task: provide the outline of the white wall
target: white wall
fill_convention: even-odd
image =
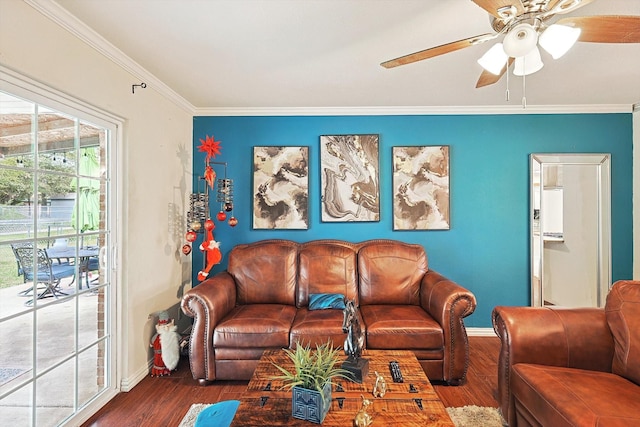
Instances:
[[[22,1],[0,0],[0,63],[4,66],[51,87],[125,119],[122,146],[122,186],[121,251],[123,261],[120,267],[124,306],[123,322],[124,356],[122,362],[122,383],[127,389],[148,374],[149,344],[154,322],[148,319],[149,314],[173,306],[179,302],[182,282],[190,282],[190,265],[180,255],[183,232],[180,215],[184,215],[186,195],[191,191],[192,113],[149,86],[132,94],[131,85],[141,81]]]

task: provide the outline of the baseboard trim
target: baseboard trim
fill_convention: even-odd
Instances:
[[[128,392],[140,382],[148,375],[150,375],[151,366],[152,366],[153,361],[152,359],[148,361],[147,366],[142,367],[136,372],[131,376],[121,379],[120,390],[123,392]]]
[[[148,375],[150,375],[150,371],[153,361],[154,360],[149,360],[147,366],[144,366],[131,376],[122,379],[120,386],[121,392],[128,392]],[[496,335],[492,328],[466,327],[467,336],[484,337],[495,337]]]
[[[471,328],[466,328],[467,334],[468,336],[487,337],[494,337],[496,336],[495,331],[491,328],[487,328],[469,327]]]

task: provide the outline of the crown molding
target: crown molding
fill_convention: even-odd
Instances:
[[[504,114],[508,115],[519,114],[547,114],[632,113],[632,105],[604,104],[602,105],[530,105],[525,108],[521,106],[407,106],[355,107],[261,107],[249,108],[237,107],[195,108],[194,116],[315,116],[386,115],[490,115]]]
[[[189,113],[193,113],[195,108],[192,104],[135,61],[61,6],[57,2],[49,0],[23,0],[29,5],[91,47],[135,77],[146,83],[148,88],[152,88],[172,102]]]
[[[147,88],[152,88],[178,106],[195,116],[313,116],[318,115],[341,116],[368,115],[452,115],[525,114],[569,114],[592,113],[630,113],[638,110],[638,104],[630,105],[605,104],[601,105],[528,105],[525,109],[520,105],[472,106],[388,106],[366,107],[202,107],[196,107],[131,58],[57,3],[50,0],[23,0],[28,4],[54,22],[134,76],[147,84]]]

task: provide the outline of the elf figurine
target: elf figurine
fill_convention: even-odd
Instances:
[[[213,229],[216,227],[211,219],[207,219],[204,223],[204,227],[206,231],[206,236],[203,242],[200,246],[201,251],[205,252],[206,260],[206,264],[203,270],[199,271],[197,277],[199,281],[204,281],[208,276],[210,271],[214,265],[220,263],[222,256],[220,249],[220,243],[214,240]]]
[[[150,348],[151,346],[154,350],[153,364],[151,372],[151,377],[170,375],[172,371],[176,369],[179,359],[180,354],[179,345],[180,337],[173,319],[169,319],[169,314],[165,311],[159,312],[159,319],[156,325],[156,333],[151,340]]]

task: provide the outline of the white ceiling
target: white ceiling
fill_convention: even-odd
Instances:
[[[469,0],[57,0],[60,5],[95,31],[196,108],[306,108],[329,107],[464,107],[520,105],[522,94],[522,78],[510,76],[511,102],[505,102],[506,78],[494,85],[479,89],[474,88],[482,68],[475,62],[493,43],[480,45],[394,69],[386,69],[378,65],[383,61],[427,48],[491,31],[489,14]],[[563,57],[555,61],[543,51],[544,69],[526,78],[527,104],[540,106],[605,104],[610,105],[631,105],[640,101],[640,44],[610,44],[578,43]],[[572,16],[595,15],[640,15],[640,0],[599,0],[574,12]]]

